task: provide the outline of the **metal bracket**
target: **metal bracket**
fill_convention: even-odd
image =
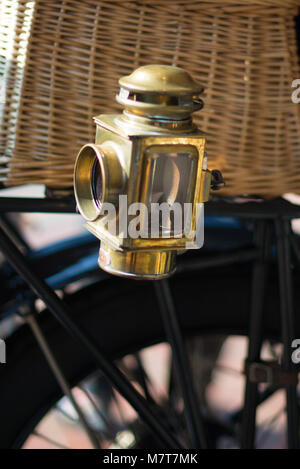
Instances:
[[[250,382],[257,383],[266,383],[270,385],[281,387],[290,386],[297,386],[298,382],[298,369],[284,370],[278,362],[269,361],[255,362],[250,363],[246,361],[244,373],[249,378]]]

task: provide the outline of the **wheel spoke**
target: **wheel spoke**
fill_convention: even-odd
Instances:
[[[89,439],[92,445],[96,449],[100,449],[100,443],[98,437],[89,425],[82,410],[81,409],[74,396],[70,386],[46,340],[44,335],[35,318],[33,314],[29,314],[25,316],[25,319],[32,331],[41,349],[41,350],[45,357],[49,366],[53,373],[62,391],[69,399],[72,405],[78,416],[79,420]]]
[[[65,446],[59,443],[43,434],[42,434],[39,432],[35,431],[31,434],[33,435],[44,440],[45,441],[61,449],[71,450],[72,448]]]
[[[96,403],[91,393],[83,386],[79,386],[79,388],[86,396],[89,401],[93,407],[94,410],[97,414],[100,420],[102,420],[105,424],[107,428],[111,433],[109,434],[108,432],[104,431],[103,432],[106,438],[114,439],[115,435],[115,429]]]
[[[0,226],[0,243],[1,249],[7,260],[15,269],[29,286],[47,306],[54,316],[60,323],[94,359],[100,368],[106,375],[112,383],[137,412],[156,437],[160,439],[162,444],[169,448],[180,448],[180,445],[175,436],[170,434],[169,430],[162,421],[158,417],[158,410],[151,406],[131,384],[124,375],[105,355],[99,347],[86,332],[81,329],[72,319],[72,312],[69,308],[56,294],[47,284],[44,280],[34,273],[28,261],[17,248],[14,243]]]
[[[144,392],[146,399],[151,402],[154,402],[154,400],[149,389],[149,378],[144,368],[140,355],[137,352],[134,356],[136,362],[137,368],[137,377],[138,381],[142,388]]]
[[[169,284],[167,280],[154,281],[154,285],[167,337],[172,349],[174,362],[174,367],[181,393],[183,398],[186,422],[193,448],[206,448],[207,444],[202,419],[199,410],[199,406],[193,386],[190,369],[186,352],[171,292]]]
[[[275,427],[279,419],[283,414],[286,409],[284,406],[283,408],[278,411],[273,417],[263,424],[266,425],[267,422],[268,427],[267,429],[262,435],[259,440],[259,447],[261,448],[265,443],[270,436],[272,431]]]

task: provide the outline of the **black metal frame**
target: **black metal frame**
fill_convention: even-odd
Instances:
[[[259,249],[259,254],[253,266],[252,289],[252,298],[250,314],[249,334],[248,355],[247,359],[249,363],[259,362],[261,349],[263,341],[263,311],[265,295],[265,290],[267,278],[268,262],[270,255],[271,240],[270,239],[270,223],[264,220],[260,220],[256,225],[255,234],[255,243]],[[242,448],[254,448],[255,442],[256,410],[258,402],[258,383],[249,381],[249,375],[246,380],[244,407],[242,419],[241,444]]]
[[[271,234],[275,235],[278,261],[279,292],[283,350],[282,370],[286,372],[293,371],[295,367],[291,360],[292,350],[291,346],[295,331],[293,297],[292,286],[293,288],[291,256],[292,238],[291,219],[298,215],[298,209],[295,210],[295,216],[293,216],[293,206],[288,205],[288,211],[279,217],[273,211],[264,218],[260,217],[255,227],[256,243],[260,251],[259,256],[254,264],[252,284],[252,299],[250,315],[248,355],[247,359],[248,365],[260,363],[260,356],[263,340],[263,315],[265,295],[271,251]],[[245,397],[242,422],[241,439],[241,447],[247,449],[255,447],[256,408],[259,402],[258,383],[251,381],[249,373],[246,378]],[[287,384],[285,387],[287,408],[287,436],[289,449],[300,449],[299,432],[299,403],[296,386]],[[273,391],[277,389],[275,384]]]
[[[256,248],[240,250],[234,253],[220,255],[216,258],[208,259],[201,264],[196,260],[182,261],[179,271],[192,271],[200,268],[254,260],[253,283],[248,359],[249,363],[259,361],[263,335],[262,322],[264,295],[267,279],[267,268],[271,244],[271,226],[276,236],[281,306],[282,341],[284,346],[283,367],[287,372],[294,367],[291,361],[291,346],[294,330],[294,319],[290,254],[290,248],[292,241],[290,221],[294,218],[300,217],[300,207],[281,199],[266,202],[230,203],[226,201],[212,202],[206,204],[206,215],[238,217],[254,221],[257,227]],[[167,448],[180,448],[181,444],[159,417],[158,409],[141,396],[115,365],[106,358],[102,351],[85,332],[78,328],[72,318],[67,306],[48,285],[45,281],[36,274],[26,256],[16,245],[23,239],[14,235],[13,231],[5,224],[7,220],[2,216],[0,227],[0,248],[8,261],[38,297],[42,299],[49,309],[66,330],[84,347],[88,349],[97,364],[120,393],[128,400],[155,435]],[[168,339],[172,347],[177,376],[184,399],[186,419],[191,441],[191,447],[206,448],[205,434],[201,417],[198,411],[177,316],[168,283],[164,281],[154,283]],[[74,199],[31,199],[1,197],[0,202],[0,213],[21,212],[74,213],[76,209]],[[250,382],[248,376],[246,387],[241,439],[242,447],[247,448],[254,447],[256,407],[259,403],[257,384]],[[299,413],[296,386],[287,385],[286,390],[288,425],[288,448],[299,448]]]
[[[282,340],[284,348],[283,353],[282,368],[287,371],[293,370],[294,365],[291,359],[291,343],[294,338],[295,324],[293,301],[293,287],[291,267],[291,248],[290,244],[291,228],[291,221],[280,218],[275,219],[275,226],[277,242],[279,283],[280,297],[281,324],[282,330]],[[287,422],[288,444],[289,448],[300,449],[299,434],[299,406],[296,387],[288,385],[286,388],[287,416]]]

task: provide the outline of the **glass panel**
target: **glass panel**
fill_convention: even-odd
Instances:
[[[172,206],[176,202],[181,203],[190,202],[190,195],[193,171],[194,158],[192,152],[154,152],[151,156],[152,162],[151,181],[149,189],[149,197],[148,199],[150,203],[161,203],[165,202]]]
[[[162,152],[158,146],[149,149],[149,155],[147,163],[150,179],[146,196],[146,202],[148,206],[148,214],[151,215],[151,226],[155,225],[155,232],[157,236],[170,237],[176,236],[181,237],[183,233],[185,224],[184,215],[184,203],[191,203],[193,199],[195,175],[197,156],[197,150],[187,146],[188,151],[176,151],[178,146],[173,145],[168,147]],[[169,205],[170,210],[160,206],[150,206],[155,203]],[[157,214],[154,218],[152,214]]]

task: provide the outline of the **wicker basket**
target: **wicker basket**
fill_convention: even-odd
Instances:
[[[300,0],[216,0],[206,1],[184,0],[97,1],[93,0],[53,1],[36,0],[29,11],[27,1],[19,0],[15,23],[15,36],[10,62],[6,67],[6,91],[0,138],[1,161],[4,175],[7,156],[9,160],[9,171],[6,184],[43,183],[51,187],[66,188],[71,186],[74,159],[81,145],[94,139],[93,115],[119,110],[114,97],[118,86],[117,79],[140,65],[154,63],[178,65],[188,70],[206,89],[204,97],[205,107],[197,116],[198,125],[207,133],[210,167],[221,168],[227,183],[225,194],[259,194],[269,198],[287,192],[300,192],[300,105],[291,103],[292,81],[300,76],[296,46],[294,18]],[[20,63],[20,44],[26,48],[26,63]]]

